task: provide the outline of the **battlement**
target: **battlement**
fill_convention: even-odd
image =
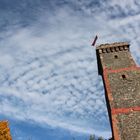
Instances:
[[[129,44],[125,42],[118,43],[116,42],[117,43],[106,44],[102,44],[96,47],[96,49],[100,54],[103,53],[109,53],[121,51],[129,51]]]

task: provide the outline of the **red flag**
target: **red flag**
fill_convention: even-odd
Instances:
[[[98,38],[98,36],[96,34],[94,41],[93,40],[92,46],[95,46],[96,42]]]

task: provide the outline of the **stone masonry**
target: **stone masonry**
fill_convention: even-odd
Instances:
[[[101,75],[103,80],[107,105],[112,131],[112,139],[115,140],[140,140],[140,67],[137,67],[137,66],[132,57],[129,48],[129,44],[124,42],[120,42],[122,43],[103,44],[97,47],[96,48],[97,61],[99,74]]]

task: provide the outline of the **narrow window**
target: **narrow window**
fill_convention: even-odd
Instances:
[[[126,75],[123,74],[122,77],[124,80],[126,79]]]
[[[117,59],[118,59],[118,55],[114,55],[114,58]]]

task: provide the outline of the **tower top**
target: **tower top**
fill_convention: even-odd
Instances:
[[[114,52],[126,50],[129,50],[129,43],[125,42],[116,42],[114,43],[106,44],[102,44],[96,47],[96,50],[100,52],[98,53],[105,53]]]
[[[98,67],[98,72],[101,76],[103,73],[103,69],[116,69],[128,67],[134,66],[136,65],[131,55],[129,47],[129,43],[125,42],[115,42],[117,43],[103,44],[102,44],[96,47],[96,51]]]

